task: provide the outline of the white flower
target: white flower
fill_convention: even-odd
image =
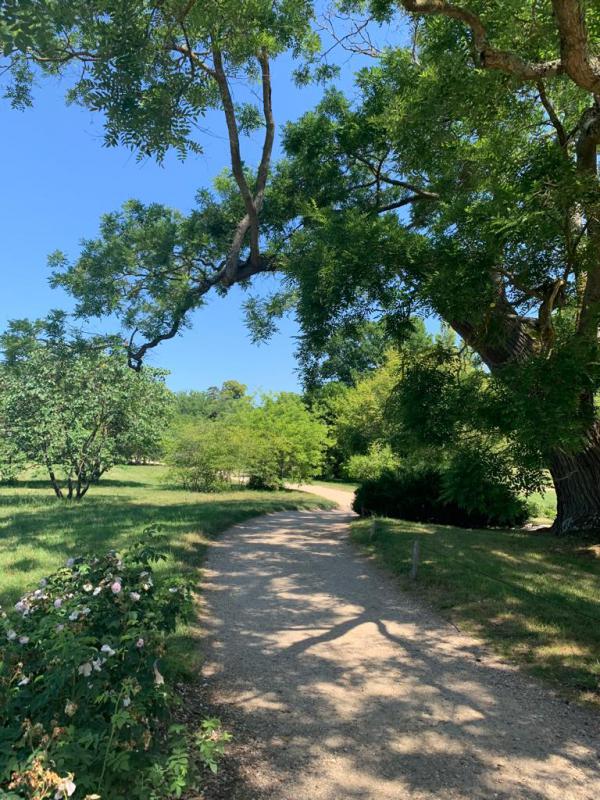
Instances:
[[[11,629],[7,632],[6,637],[9,641],[13,641],[17,636],[17,633],[12,629]]]
[[[87,662],[79,666],[78,670],[79,674],[83,675],[84,677],[88,677],[92,674],[93,666],[91,662]]]
[[[125,707],[129,707],[131,703],[131,699],[129,697],[125,697],[124,699],[123,697],[123,706]]]
[[[69,558],[66,563],[67,568],[68,567],[72,567],[75,563],[75,559],[73,558]]]
[[[47,579],[44,578],[40,580],[39,585],[41,588],[45,588],[46,587],[48,582]]]
[[[44,594],[42,590],[43,589],[36,589],[33,594],[34,598],[36,599],[40,599],[43,595]]]
[[[93,586],[91,583],[87,582],[82,587],[85,592],[92,592],[93,588]]]
[[[69,778],[63,778],[57,786],[57,790],[55,794],[55,800],[64,800],[65,797],[71,797],[76,789],[76,784]]]
[[[114,594],[117,594],[121,592],[122,586],[119,580],[115,580],[111,585],[111,589]]]
[[[178,592],[178,587],[170,587],[169,590],[170,593],[174,593]]]
[[[93,669],[98,672],[101,671],[102,666],[105,662],[105,660],[103,659],[96,659],[92,661]]]
[[[25,601],[21,600],[16,603],[14,607],[17,612],[24,614],[28,611],[28,605]]]
[[[69,615],[69,620],[72,621],[76,621],[79,617],[79,612],[80,611],[76,610]]]
[[[65,706],[65,714],[70,717],[74,716],[77,710],[78,706],[74,701],[68,700]]]
[[[133,592],[130,593],[130,598],[135,602],[139,601],[141,596],[138,592],[133,591]]]
[[[19,639],[19,643],[24,645],[29,643],[29,637],[25,636],[20,636]]]
[[[58,632],[62,632],[64,629],[64,624],[57,624],[55,629],[57,633]]]
[[[93,596],[97,596],[102,590],[102,586],[98,586],[94,588],[93,592]]]
[[[23,686],[27,685],[30,681],[30,678],[26,676],[25,677],[21,679],[22,680],[18,682],[18,686]]]
[[[61,607],[63,602],[62,598],[56,598],[53,604],[56,609],[62,608]]]
[[[143,638],[139,638],[136,643],[136,647],[139,649],[143,648],[144,646],[144,640]]]
[[[112,656],[116,653],[115,652],[108,644],[103,644],[100,651],[106,653],[108,657]]]
[[[86,616],[90,614],[91,613],[91,609],[89,607],[85,607],[81,613]]]

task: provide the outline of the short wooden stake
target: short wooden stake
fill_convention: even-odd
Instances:
[[[412,556],[412,561],[410,573],[410,579],[414,581],[416,580],[420,553],[420,543],[418,539],[413,541]]]

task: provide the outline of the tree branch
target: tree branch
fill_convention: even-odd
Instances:
[[[498,50],[489,44],[487,30],[477,15],[467,9],[442,0],[400,0],[402,7],[407,11],[420,15],[440,15],[459,21],[467,25],[472,32],[476,63],[482,68],[496,70],[527,80],[536,80],[546,77],[557,75],[567,71],[561,59],[555,59],[538,62],[529,61],[510,51]],[[563,0],[552,0],[556,4],[560,4]]]

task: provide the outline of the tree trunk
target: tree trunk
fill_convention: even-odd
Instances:
[[[55,474],[52,469],[49,468],[49,475],[51,484],[55,492],[57,498],[61,499],[63,498],[63,494],[59,484],[56,478]]]
[[[595,423],[587,434],[585,447],[581,451],[574,453],[567,453],[563,451],[557,451],[551,456],[550,469],[557,496],[557,516],[551,530],[558,535],[565,535],[581,532],[598,532],[600,541],[600,423]]]

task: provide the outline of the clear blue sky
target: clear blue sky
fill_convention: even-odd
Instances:
[[[95,236],[101,214],[115,209],[128,198],[159,202],[184,210],[191,208],[197,188],[210,184],[212,177],[228,164],[227,144],[220,115],[216,114],[205,121],[212,135],[203,138],[204,154],[181,163],[171,155],[161,167],[151,160],[138,163],[134,154],[124,148],[104,148],[102,142],[102,120],[99,115],[64,103],[64,94],[69,82],[43,79],[35,91],[34,107],[24,112],[12,111],[6,102],[0,102],[0,114],[3,143],[0,165],[4,188],[0,198],[0,211],[2,291],[0,295],[0,330],[11,318],[44,316],[50,308],[71,308],[70,298],[48,286],[47,254],[58,248],[75,258],[81,238]],[[234,288],[226,298],[211,297],[208,306],[194,314],[193,326],[172,342],[163,343],[152,355],[151,362],[171,370],[170,385],[173,389],[202,389],[231,378],[247,383],[252,390],[295,390],[298,386],[293,353],[298,330],[293,320],[283,321],[280,332],[267,345],[253,346],[244,325],[241,312],[242,291]],[[292,84],[290,63],[284,61],[274,72],[274,110],[279,126],[315,105],[322,91],[317,87],[298,89]],[[351,91],[353,65],[345,64],[340,81],[343,88]],[[252,291],[266,291],[276,283],[274,278],[264,277],[253,284]]]

